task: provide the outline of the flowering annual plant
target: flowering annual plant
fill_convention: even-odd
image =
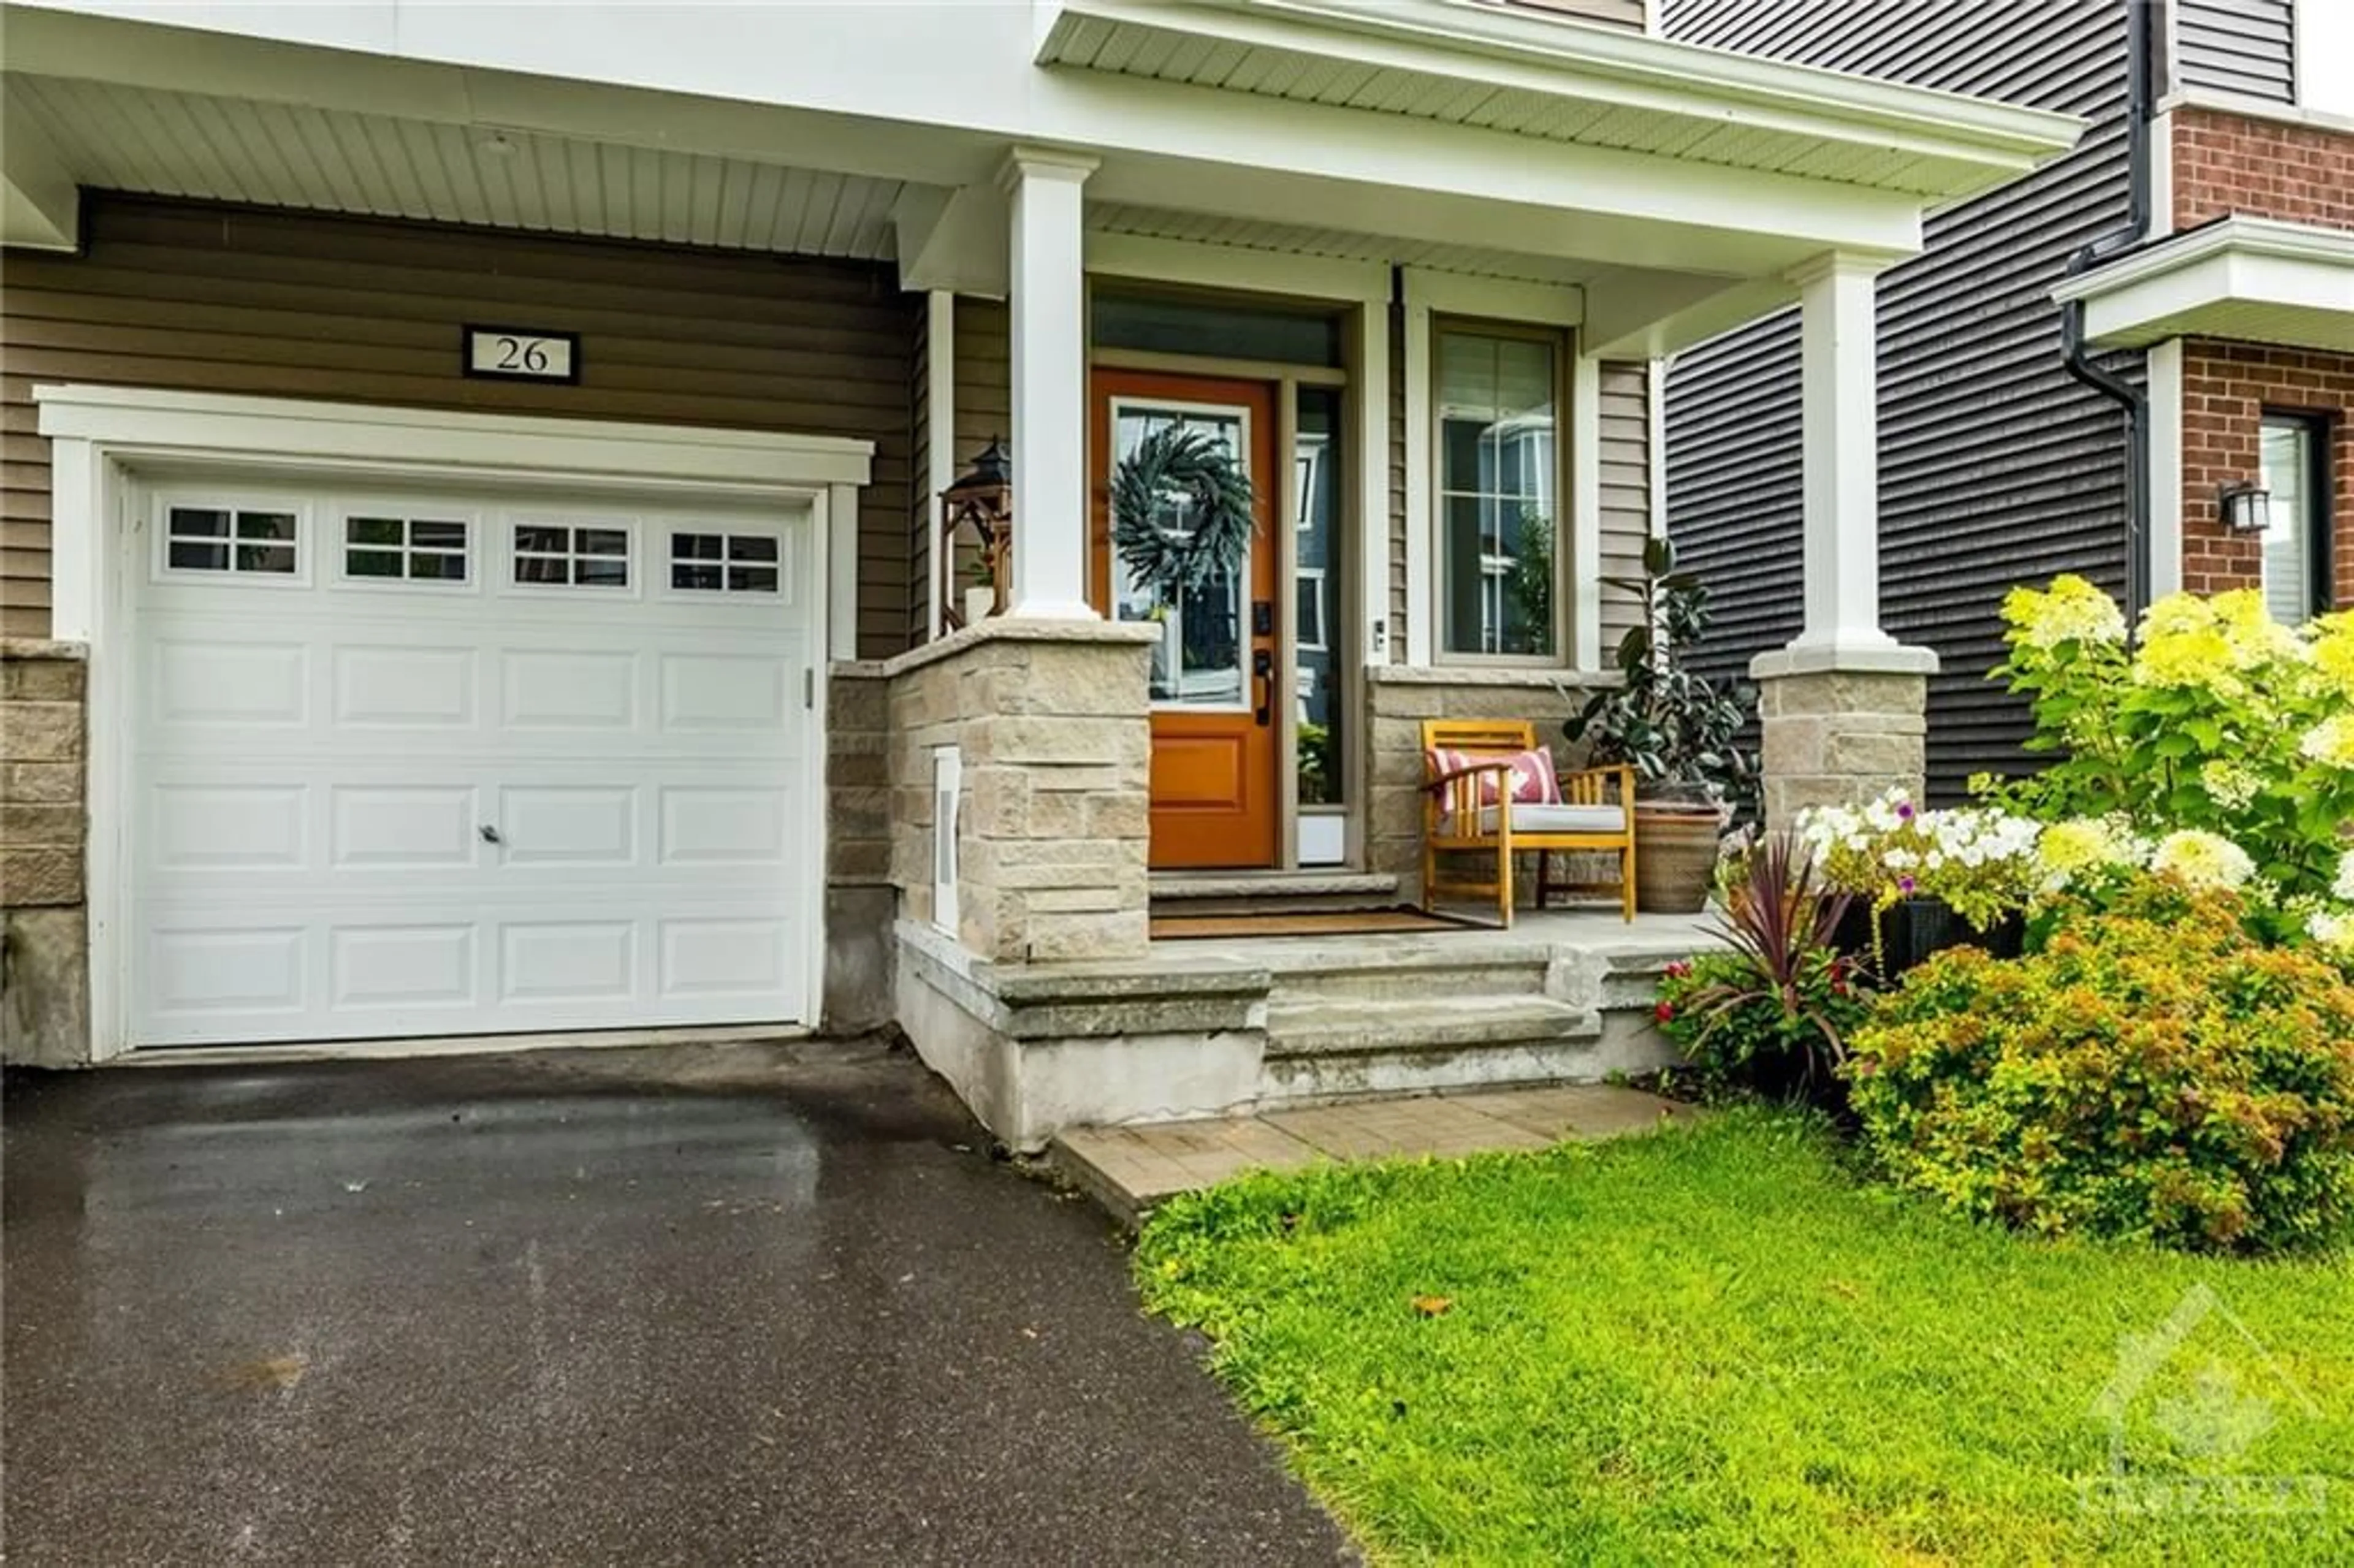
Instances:
[[[1937,810],[1921,808],[1903,789],[1893,789],[1861,807],[1819,807],[1800,813],[1796,826],[1832,887],[1872,900],[1874,910],[1886,910],[1903,898],[1917,895],[1940,898],[1974,927],[1983,930],[2026,904],[2041,880],[2037,855],[2041,826],[2029,819],[1988,807]]]
[[[2150,606],[2134,637],[2110,597],[2081,577],[2060,577],[2046,588],[2014,588],[2003,604],[2010,655],[1995,673],[2031,699],[2039,730],[2030,747],[2057,755],[2035,778],[1980,786],[1989,799],[2052,823],[2103,822],[2120,842],[2152,840],[2148,863],[2197,885],[2236,888],[2261,878],[2285,898],[2328,895],[2354,820],[2354,612],[2339,612],[2295,629],[2272,619],[2260,591],[2171,595]],[[2088,847],[2073,836],[2052,847],[2064,863]]]

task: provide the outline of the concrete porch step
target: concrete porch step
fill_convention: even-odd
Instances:
[[[1275,913],[1322,913],[1382,908],[1398,904],[1396,875],[1327,870],[1158,873],[1151,877],[1149,889],[1151,914],[1166,916],[1226,916]]]
[[[1341,1001],[1318,997],[1270,1001],[1267,1023],[1268,1056],[1335,1054],[1383,1050],[1421,1050],[1590,1038],[1600,1030],[1599,1012],[1536,995],[1466,995],[1448,991],[1415,998],[1371,998]]]
[[[1271,1004],[1301,1008],[1363,1003],[1410,1002],[1426,1007],[1437,999],[1472,997],[1502,1000],[1543,999],[1553,955],[1543,948],[1518,952],[1440,938],[1429,943],[1385,947],[1319,939],[1313,948],[1296,942],[1260,955],[1271,976]]]
[[[1441,990],[1417,997],[1340,1000],[1320,996],[1270,1001],[1261,1074],[1262,1104],[1598,1077],[1593,1060],[1605,1026],[1599,1011],[1535,995],[1482,995]]]

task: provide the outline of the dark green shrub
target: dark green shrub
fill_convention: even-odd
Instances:
[[[2267,948],[2246,932],[2239,897],[2151,881],[2117,896],[2102,914],[2080,907],[2059,921],[2038,952],[2002,961],[1965,947],[1936,955],[1884,1000],[1851,1039],[1850,1098],[1874,1155],[1896,1180],[1964,1212],[2049,1234],[2084,1232],[2197,1248],[2269,1249],[2331,1237],[2354,1212],[2354,984],[2310,952]]]

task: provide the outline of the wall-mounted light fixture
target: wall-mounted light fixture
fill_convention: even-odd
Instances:
[[[954,482],[939,497],[944,517],[942,562],[946,630],[952,630],[989,615],[1000,615],[1005,612],[1012,544],[1013,491],[1009,459],[1001,441],[993,439],[975,458],[973,469]],[[978,543],[977,580],[967,599],[958,597],[954,567],[958,535],[969,529]]]
[[[2220,491],[2220,510],[2222,522],[2232,533],[2263,533],[2269,528],[2270,491],[2258,484],[2243,483],[2227,483]]]

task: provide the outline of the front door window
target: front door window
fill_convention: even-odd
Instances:
[[[1164,634],[1153,649],[1149,694],[1156,706],[1228,711],[1247,707],[1250,698],[1250,638],[1246,620],[1251,609],[1244,586],[1251,580],[1252,555],[1261,545],[1254,538],[1240,558],[1194,588],[1172,590],[1159,583],[1140,581],[1115,557],[1115,616],[1122,621],[1160,623]],[[1114,402],[1114,464],[1124,462],[1150,437],[1172,426],[1205,432],[1256,483],[1258,476],[1249,473],[1250,435],[1247,408],[1121,400]],[[1172,540],[1189,539],[1200,521],[1190,500],[1166,497],[1154,523]]]

